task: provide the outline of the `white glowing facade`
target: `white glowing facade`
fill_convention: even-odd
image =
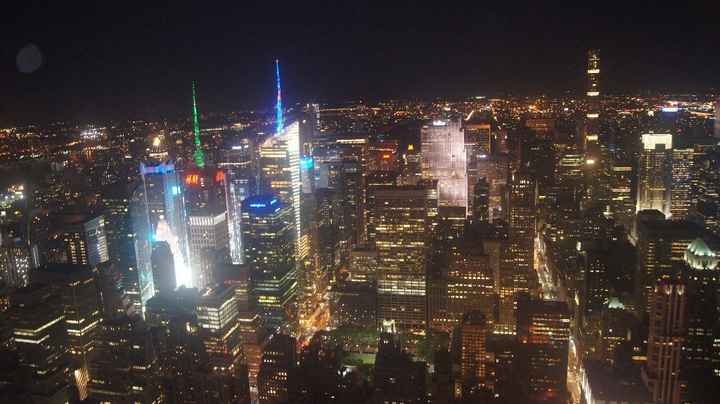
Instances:
[[[182,184],[172,162],[153,165],[140,164],[141,183],[135,191],[131,203],[131,212],[137,267],[132,269],[137,273],[129,294],[134,295],[142,306],[154,295],[154,288],[151,259],[152,244],[157,241],[164,241],[169,244],[173,257],[176,286],[194,287],[190,261],[188,245],[187,217],[183,195]]]
[[[301,200],[302,186],[300,160],[300,127],[298,121],[284,127],[283,131],[265,140],[261,145],[259,151],[262,181],[264,189],[279,197],[281,201],[292,206],[296,237],[296,252],[298,260],[303,258],[307,253],[307,238],[302,237],[301,206]]]
[[[467,153],[466,155],[464,133],[459,120],[435,120],[428,124],[423,126],[421,130],[422,170],[422,178],[438,180],[439,196],[439,206],[457,206],[467,208],[468,191],[467,176]]]
[[[671,213],[672,155],[672,134],[657,134],[651,133],[642,135],[643,148],[640,154],[640,160],[638,166],[638,182],[637,205],[636,211],[647,210],[657,210],[669,217]]]

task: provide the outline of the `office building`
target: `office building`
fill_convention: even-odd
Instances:
[[[13,297],[12,307],[7,312],[8,323],[18,357],[18,371],[28,375],[28,379],[24,386],[34,402],[64,403],[69,401],[72,394],[68,382],[70,375],[70,366],[66,343],[65,316],[60,296],[47,285],[36,284],[18,291]]]
[[[609,210],[616,222],[624,226],[627,231],[631,229],[636,207],[635,198],[632,187],[633,172],[634,172],[632,164],[615,159],[613,159],[611,167],[610,178]]]
[[[464,133],[460,122],[455,120],[435,120],[421,128],[422,174],[423,179],[438,180],[438,196],[439,206],[450,206],[467,207],[468,188],[467,183],[467,171]]]
[[[296,364],[296,360],[295,347],[296,343],[295,338],[282,334],[276,334],[271,339],[264,350],[258,376],[259,404],[278,404],[288,402],[289,398],[293,392],[292,386]]]
[[[0,277],[5,284],[11,287],[20,288],[29,286],[31,274],[31,266],[29,250],[28,246],[19,240],[3,240],[3,245],[0,245]]]
[[[518,300],[517,317],[517,337],[521,347],[521,375],[526,393],[529,397],[543,400],[562,399],[566,393],[568,356],[570,329],[570,313],[566,302],[534,300],[524,295]]]
[[[216,263],[221,261],[228,253],[228,225],[226,211],[217,212],[205,211],[205,214],[199,212],[189,215],[188,220],[189,242],[189,248],[192,259],[194,278],[193,284],[199,289],[203,289],[214,283],[212,272]]]
[[[486,339],[491,327],[488,326],[484,313],[477,311],[468,311],[463,317],[459,327],[460,341],[460,376],[464,390],[484,385],[486,380]]]
[[[437,181],[426,181],[416,185],[396,186],[379,186],[371,188],[369,198],[369,239],[378,253],[379,266],[377,272],[378,313],[377,320],[379,324],[388,321],[394,322],[397,330],[416,332],[423,332],[427,325],[426,288],[426,254],[432,232],[436,224],[438,212],[438,196]]]
[[[239,364],[242,345],[238,321],[239,315],[237,302],[234,288],[223,285],[206,291],[200,297],[196,309],[199,334],[209,358],[209,363],[212,371],[221,374],[233,375],[237,370]]]
[[[636,212],[651,209],[657,210],[669,217],[670,211],[672,180],[672,149],[673,140],[671,134],[660,134],[651,133],[642,135],[642,145],[638,165],[638,182]]]
[[[693,199],[692,188],[694,169],[694,158],[695,152],[693,148],[673,148],[672,153],[671,178],[671,188],[670,217],[674,220],[683,220],[687,219],[691,208]]]
[[[419,404],[426,400],[426,363],[413,361],[409,353],[403,351],[394,334],[381,334],[378,346],[378,350],[375,360],[375,389],[372,403],[377,404],[394,402],[398,403]]]
[[[161,241],[153,244],[151,258],[153,277],[153,283],[155,294],[162,293],[174,292],[176,283],[173,257],[171,249],[167,242]]]
[[[511,177],[508,200],[509,236],[506,243],[507,247],[502,250],[499,279],[500,293],[500,323],[512,330],[515,322],[514,307],[514,300],[516,295],[521,292],[529,292],[533,286],[532,282],[534,271],[535,219],[536,212],[535,201],[535,183],[528,174],[516,171]]]
[[[227,213],[230,256],[233,264],[243,264],[242,231],[241,227],[242,217],[242,201],[248,197],[257,194],[257,168],[256,145],[251,139],[241,139],[234,142],[229,149],[224,151],[219,167],[225,170],[225,192]]]
[[[243,200],[242,216],[243,241],[245,262],[250,266],[251,272],[253,301],[258,312],[268,326],[278,327],[292,317],[289,312],[294,301],[297,287],[295,264],[293,256],[295,250],[294,239],[295,234],[292,207],[283,203],[279,197],[268,195],[258,195]]]
[[[483,314],[485,321],[491,328],[495,321],[497,305],[497,295],[495,289],[495,277],[490,264],[491,257],[484,253],[483,249],[470,240],[463,240],[458,247],[451,250],[447,279],[447,310],[455,325],[461,321],[466,313],[476,311]]]
[[[681,376],[680,371],[681,355],[687,332],[686,316],[687,294],[685,283],[679,281],[666,279],[656,283],[653,293],[654,298],[650,315],[647,361],[642,370],[642,377],[655,403],[670,404],[677,404],[681,402]]]

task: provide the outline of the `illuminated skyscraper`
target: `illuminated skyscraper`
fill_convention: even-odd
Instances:
[[[686,304],[687,298],[685,285],[681,281],[664,280],[657,283],[654,290],[653,308],[650,313],[650,324],[647,353],[648,360],[642,371],[642,377],[651,393],[655,403],[670,404],[679,404],[681,392],[680,372],[681,356],[686,335]]]
[[[230,256],[233,264],[240,264],[244,263],[243,254],[241,220],[242,201],[256,193],[257,183],[255,148],[255,143],[249,139],[241,139],[233,144],[230,149],[225,151],[219,166],[225,170],[225,191],[228,220],[228,225]]]
[[[259,404],[277,404],[289,402],[289,397],[292,392],[291,387],[297,361],[295,351],[295,347],[296,343],[295,338],[282,334],[275,334],[266,347],[263,354],[258,376]]]
[[[284,128],[279,132],[265,140],[261,145],[259,151],[261,175],[261,188],[263,192],[270,193],[278,196],[281,201],[292,208],[292,213],[295,235],[294,241],[298,260],[304,259],[308,252],[308,240],[302,236],[301,205],[301,184],[299,122],[294,122]]]
[[[467,207],[467,197],[468,193],[465,142],[465,136],[460,122],[455,120],[435,120],[421,128],[422,178],[437,180],[439,192],[439,206],[454,206]]]
[[[657,134],[651,133],[642,135],[643,148],[640,154],[640,160],[638,164],[638,186],[636,211],[652,209],[662,212],[666,217],[670,216],[672,173],[672,134]]]
[[[632,223],[636,207],[635,198],[633,193],[632,184],[633,165],[629,163],[620,161],[614,160],[611,168],[609,209],[614,219],[628,230],[632,227]]]
[[[599,50],[595,49],[590,49],[587,54],[587,87],[586,94],[588,98],[583,143],[583,147],[586,153],[587,160],[598,161],[599,155],[599,126],[598,122],[600,105],[598,99],[600,92],[599,80],[600,78],[600,63]]]
[[[481,177],[474,185],[473,193],[472,214],[473,220],[490,222],[490,185],[485,177]]]
[[[101,263],[109,260],[109,256],[107,240],[105,227],[106,223],[105,217],[101,215],[89,220],[84,223],[84,227],[88,260],[88,264],[93,267],[94,267]]]
[[[432,232],[437,222],[438,208],[438,198],[437,181],[421,181],[418,185],[396,186],[379,186],[371,188],[369,198],[370,232],[369,239],[378,252],[379,265],[377,274],[378,284],[378,307],[377,320],[379,324],[389,321],[395,323],[396,329],[404,331],[423,332],[427,327],[426,280],[426,254]]]
[[[243,201],[242,222],[245,262],[251,267],[252,293],[257,311],[269,326],[279,327],[290,318],[288,314],[294,301],[297,286],[293,242],[295,234],[291,207],[285,204],[277,197],[270,195],[257,195]]]
[[[672,152],[671,183],[671,192],[670,217],[674,220],[682,220],[687,219],[692,203],[692,185],[693,177],[694,155],[695,153],[693,148],[686,148],[682,149],[674,148]]]
[[[531,281],[534,275],[534,249],[536,209],[535,204],[535,183],[527,173],[515,172],[511,177],[508,202],[509,210],[509,238],[507,242],[507,248],[503,250],[502,254],[500,272],[500,324],[512,327],[515,321],[513,312],[514,299],[518,292],[529,292],[532,286]]]
[[[239,362],[242,342],[239,332],[238,314],[238,307],[234,288],[224,285],[207,291],[201,296],[196,308],[200,336],[209,356],[210,365],[215,373],[233,375]]]
[[[136,268],[130,269],[136,273],[137,289],[127,291],[136,297],[136,304],[144,305],[153,295],[154,291],[151,256],[152,252],[152,243],[156,241],[166,241],[172,250],[175,272],[176,286],[193,287],[193,278],[189,263],[187,221],[183,195],[183,190],[173,163],[169,162],[155,165],[140,164],[141,182],[133,194],[130,206],[132,227],[135,238]]]

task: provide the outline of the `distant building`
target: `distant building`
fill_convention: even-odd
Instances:
[[[378,350],[375,361],[375,376],[374,380],[375,388],[373,404],[393,403],[419,404],[426,402],[426,366],[424,362],[413,361],[410,355],[403,351],[393,335],[384,333],[380,338]]]
[[[471,217],[475,221],[483,221],[490,222],[490,185],[485,177],[481,177],[474,185],[473,192]]]
[[[668,218],[671,213],[672,163],[673,135],[669,134],[659,134],[651,133],[642,135],[642,142],[643,148],[640,153],[638,168],[638,187],[636,212],[650,209],[659,210]]]
[[[693,197],[692,190],[694,174],[694,164],[695,150],[692,148],[674,148],[672,151],[670,216],[674,220],[686,220],[692,207]]]
[[[11,287],[21,288],[29,286],[31,277],[31,261],[28,246],[20,242],[9,241],[0,246],[0,277],[5,284]]]
[[[249,139],[241,139],[231,145],[229,149],[224,151],[219,167],[225,170],[225,192],[228,221],[229,247],[232,264],[243,264],[242,232],[241,223],[242,219],[241,210],[243,200],[257,193],[257,172],[256,143]]]
[[[468,198],[467,169],[464,132],[459,121],[453,120],[435,120],[421,128],[422,172],[423,179],[438,180],[438,200],[439,206],[452,206],[467,207]]]
[[[238,323],[239,313],[234,288],[223,285],[216,288],[209,289],[200,296],[196,309],[199,332],[209,358],[211,368],[214,373],[231,375],[237,372],[242,348],[242,342],[239,332]]]

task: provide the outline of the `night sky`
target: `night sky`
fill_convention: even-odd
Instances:
[[[98,119],[159,118],[189,111],[190,80],[197,80],[201,111],[221,111],[268,107],[273,103],[273,59],[280,58],[286,99],[290,102],[312,100],[326,102],[387,97],[418,97],[550,93],[582,90],[585,50],[591,46],[601,48],[603,91],[615,93],[711,91],[720,87],[720,31],[717,6],[704,1],[693,7],[678,1],[672,8],[645,2],[604,3],[596,9],[551,7],[542,2],[497,2],[505,8],[475,0],[472,6],[450,1],[418,2],[386,1],[394,5],[373,7],[359,2],[300,2],[250,5],[241,0],[226,4],[199,0],[191,4],[134,7],[128,2],[98,2],[92,5],[63,2],[33,6],[12,2],[5,3],[0,28],[0,123],[46,122],[55,119],[88,121]],[[42,53],[42,63],[37,70],[37,55],[26,47],[19,67],[17,54],[31,43]]]

